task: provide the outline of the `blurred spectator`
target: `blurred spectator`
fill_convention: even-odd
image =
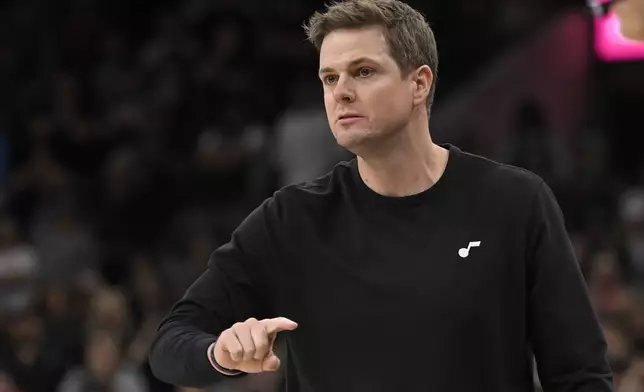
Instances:
[[[42,317],[32,305],[28,308],[20,310],[4,317],[3,322],[4,327],[0,339],[0,374],[5,384],[12,385],[16,391],[49,391],[54,390],[58,382],[68,365],[64,351],[58,349],[47,341],[47,332]]]
[[[117,334],[121,339],[119,344],[129,340],[133,334],[133,324],[132,319],[125,295],[120,291],[114,288],[101,288],[94,294],[89,305],[89,310],[87,316],[87,331],[100,330],[107,330],[112,331]]]
[[[628,275],[633,283],[641,284],[644,283],[644,189],[640,188],[631,188],[624,192],[618,201],[619,217],[621,224],[621,238],[620,238],[623,255],[626,261]]]
[[[594,253],[588,263],[588,268],[586,277],[589,291],[597,312],[604,314],[612,314],[624,312],[630,307],[630,302],[629,292],[623,278],[622,272],[620,268],[618,256],[617,252],[611,249],[603,249]]]
[[[137,330],[129,347],[127,354],[130,361],[138,366],[142,365],[147,358],[147,353],[157,327],[160,323],[161,319],[168,309],[170,296],[168,291],[164,290],[164,283],[161,279],[160,272],[143,256],[139,256],[134,261],[130,290],[132,294],[132,298]]]
[[[170,300],[177,297],[172,291],[165,288],[167,284],[162,278],[161,273],[144,254],[137,254],[132,261],[131,279],[127,288],[134,327],[134,332],[132,338],[125,348],[124,355],[128,363],[140,370],[150,389],[156,392],[169,391],[168,387],[154,378],[147,363],[147,354],[155,335],[156,330],[162,318],[171,305]]]
[[[624,392],[628,390],[635,392],[639,389],[633,390],[623,384],[625,375],[630,367],[633,360],[633,348],[629,333],[629,328],[624,320],[614,317],[612,318],[603,318],[602,323],[603,329],[606,340],[608,349],[607,353],[610,365],[614,373],[614,390],[617,392]]]
[[[19,240],[18,230],[14,221],[9,216],[2,216],[0,220],[0,314],[17,311],[22,311],[27,308],[34,302],[40,265],[34,247]]]
[[[70,371],[57,389],[60,392],[144,392],[148,390],[145,381],[139,372],[122,361],[122,341],[119,334],[103,330],[93,330],[88,337],[85,363],[83,367]]]
[[[39,256],[40,266],[40,275],[43,282],[49,285],[92,288],[97,285],[100,279],[99,272],[99,258],[100,250],[97,242],[89,229],[82,224],[74,212],[62,210],[39,214],[37,221],[33,222],[33,230],[32,237]]]
[[[61,286],[49,286],[44,288],[44,294],[42,300],[45,314],[43,318],[46,332],[47,350],[57,353],[58,360],[66,366],[71,366],[82,362],[83,354],[83,338],[85,334],[85,313],[83,310],[83,303],[75,298],[75,294],[82,296],[87,292]]]

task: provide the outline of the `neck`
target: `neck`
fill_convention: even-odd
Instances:
[[[386,196],[401,197],[420,193],[428,189],[437,182],[444,172],[449,154],[447,150],[433,143],[429,131],[426,119],[415,124],[409,124],[408,129],[404,129],[395,136],[381,145],[378,149],[367,154],[360,154],[357,158],[359,173],[365,184],[375,192]]]

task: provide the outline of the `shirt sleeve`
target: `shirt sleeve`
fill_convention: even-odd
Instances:
[[[269,307],[266,302],[266,275],[262,272],[268,263],[270,253],[268,237],[267,213],[270,201],[266,201],[259,208],[252,212],[234,232],[230,241],[213,252],[210,258],[207,269],[191,286],[162,321],[150,351],[149,358],[151,369],[155,377],[167,383],[180,386],[201,388],[212,385],[228,377],[214,369],[207,356],[208,348],[222,331],[230,327],[236,322],[240,322],[252,317],[259,319],[269,317]]]
[[[528,294],[528,333],[537,364],[538,372],[544,392],[612,392],[612,374],[606,359],[606,343],[596,315],[592,306],[584,279],[582,275],[566,230],[562,213],[550,188],[540,180],[533,207],[532,222],[529,235],[527,252]]]

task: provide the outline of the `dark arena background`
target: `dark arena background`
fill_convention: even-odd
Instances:
[[[318,177],[351,155],[338,148],[328,128],[317,71],[317,53],[306,40],[301,25],[323,2],[308,0],[4,0],[0,10],[0,392],[99,391],[88,383],[94,374],[114,374],[124,388],[110,392],[280,391],[280,373],[251,376],[205,390],[178,389],[155,380],[147,364],[147,351],[161,318],[205,267],[211,251],[228,240],[231,232],[252,209],[281,186]],[[411,5],[423,11],[436,33],[440,56],[437,96],[430,120],[433,137],[496,160],[527,168],[542,176],[554,191],[563,210],[570,235],[608,341],[609,355],[621,392],[644,392],[644,154],[641,139],[644,110],[644,49],[637,43],[615,36],[614,15],[574,0],[409,0]]]

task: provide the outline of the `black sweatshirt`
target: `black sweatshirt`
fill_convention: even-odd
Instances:
[[[494,162],[447,145],[451,153],[443,177],[427,191],[409,197],[387,197],[373,192],[360,178],[355,161],[339,164],[331,173],[312,182],[283,188],[249,215],[233,234],[231,241],[214,252],[205,271],[163,321],[150,354],[151,367],[157,378],[176,385],[207,386],[227,377],[212,369],[205,352],[221,331],[246,318],[288,317],[300,324],[295,331],[282,333],[288,350],[285,373],[288,391],[368,391],[533,392],[532,357],[536,358],[541,382],[545,392],[611,392],[611,373],[605,357],[605,342],[567,235],[562,214],[549,187],[539,177],[527,171]]]

